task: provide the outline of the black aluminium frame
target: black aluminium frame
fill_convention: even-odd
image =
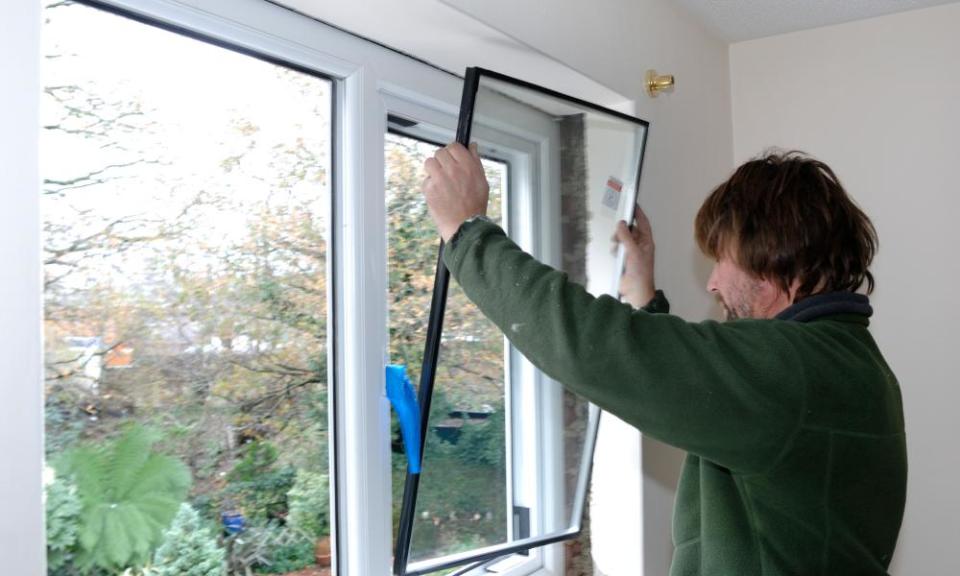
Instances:
[[[443,261],[445,243],[441,240],[438,256],[418,396],[421,418],[420,452],[421,473],[407,473],[394,556],[394,575],[399,576],[419,576],[435,571],[470,564],[456,574],[462,574],[502,557],[577,537],[582,529],[582,514],[576,518],[576,525],[563,531],[539,538],[525,539],[515,544],[508,543],[492,547],[475,555],[433,565],[425,570],[407,571],[420,476],[423,471],[423,453],[429,426],[429,416],[439,352],[450,274]],[[638,192],[650,123],[645,120],[494,71],[477,67],[470,67],[466,70],[455,142],[465,146],[469,145],[475,105],[481,77],[486,77],[530,90],[642,126],[644,130],[634,189]],[[585,447],[587,461],[592,462],[597,422],[593,424],[594,442]]]

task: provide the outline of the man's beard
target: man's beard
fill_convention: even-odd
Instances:
[[[738,301],[733,303],[733,306],[728,305],[726,301],[722,298],[719,299],[722,307],[725,321],[729,321],[753,317],[751,302],[741,296]]]
[[[729,307],[724,303],[721,303],[723,311],[724,321],[728,321],[737,320],[743,318],[736,310]]]

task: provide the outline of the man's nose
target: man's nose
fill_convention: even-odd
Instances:
[[[707,291],[711,293],[718,293],[718,274],[717,265],[714,265],[712,269],[711,273],[706,286]]]

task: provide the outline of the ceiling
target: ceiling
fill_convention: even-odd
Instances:
[[[858,20],[904,11],[956,2],[958,0],[672,0],[692,15],[718,36],[730,43]]]

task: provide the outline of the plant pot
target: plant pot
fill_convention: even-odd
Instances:
[[[316,540],[314,549],[316,564],[321,567],[329,567],[331,564],[331,544],[329,536],[322,536]]]

